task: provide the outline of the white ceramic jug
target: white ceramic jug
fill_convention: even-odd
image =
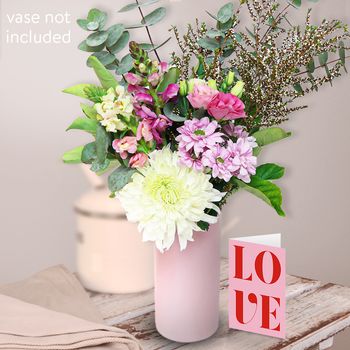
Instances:
[[[88,173],[84,169],[94,189],[81,197],[75,204],[78,231],[77,236],[77,266],[79,278],[86,288],[94,291],[108,293],[131,293],[151,289],[154,285],[153,258],[153,244],[142,242],[142,235],[138,232],[136,224],[128,222],[125,214],[118,200],[109,198],[110,193],[103,184],[103,180],[92,173]]]

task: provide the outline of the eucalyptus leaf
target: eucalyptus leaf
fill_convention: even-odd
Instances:
[[[328,52],[324,52],[322,53],[318,56],[319,62],[321,66],[325,66],[327,64],[329,55],[328,56]]]
[[[114,193],[119,191],[124,188],[124,186],[128,184],[131,180],[132,176],[136,173],[136,169],[128,168],[124,166],[119,166],[116,170],[112,172],[108,179],[108,186],[111,192]]]
[[[88,52],[99,52],[103,50],[105,46],[104,44],[95,47],[91,47],[87,45],[86,40],[85,40],[79,44],[78,48],[83,51]]]
[[[90,169],[92,171],[96,173],[100,173],[105,171],[109,168],[110,164],[110,160],[106,158],[104,162],[99,162],[98,160],[94,160]]]
[[[110,137],[105,128],[100,124],[98,124],[96,131],[96,151],[97,159],[101,164],[105,161],[107,157],[107,153],[110,142]]]
[[[161,7],[151,12],[151,13],[144,17],[144,19],[140,22],[144,25],[150,26],[154,25],[162,20],[166,15],[166,9],[165,7]]]
[[[98,9],[95,8],[90,10],[87,18],[88,22],[98,22],[99,24],[99,29],[103,29],[107,20],[107,13],[103,12]]]
[[[93,22],[89,22],[87,25],[87,29],[91,31],[94,31],[98,29],[99,27],[99,23],[95,21],[91,21]]]
[[[169,103],[168,103],[165,105],[163,110],[165,115],[171,120],[177,122],[183,122],[187,119],[186,118],[179,115],[173,112],[175,105],[175,103],[171,103],[173,102]]]
[[[247,191],[256,196],[264,201],[269,205],[273,207],[280,216],[286,216],[282,208],[282,194],[280,188],[276,185],[269,181],[261,179],[256,176],[251,176],[251,183],[244,183],[243,181],[235,180],[239,187]]]
[[[220,9],[217,15],[218,22],[225,23],[231,19],[233,15],[234,11],[234,7],[232,2],[228,3],[222,7]]]
[[[78,25],[83,29],[87,31],[89,30],[88,27],[87,28],[89,22],[85,19],[78,19],[77,22]]]
[[[115,25],[114,25],[108,29],[108,38],[106,44],[106,46],[110,48],[111,47],[116,44],[121,37],[123,33],[125,28],[123,24],[117,24]]]
[[[211,29],[206,33],[209,38],[223,37],[226,35],[223,32],[215,29]]]
[[[293,85],[294,89],[298,94],[303,95],[304,93],[304,91],[301,85],[301,84],[298,83]]]
[[[252,136],[256,138],[256,141],[259,146],[262,147],[289,137],[292,134],[289,132],[287,132],[282,129],[278,127],[270,127],[272,128],[268,128],[260,130],[254,133]]]
[[[211,38],[202,38],[198,40],[198,44],[203,48],[207,50],[214,51],[218,48],[220,47],[220,43],[216,40]]]
[[[112,73],[110,73],[98,59],[96,56],[90,56],[88,60],[88,65],[93,68],[102,85],[104,89],[115,88],[118,84],[118,83],[116,79]]]
[[[343,41],[340,41],[339,46],[340,46],[339,51],[339,56],[340,60],[343,65],[344,66],[345,66],[346,60],[346,56],[345,45]]]
[[[62,158],[63,162],[67,164],[77,164],[81,163],[82,152],[84,147],[85,146],[81,146],[77,147],[64,153],[63,157]]]
[[[108,36],[108,32],[106,31],[100,31],[90,34],[86,40],[86,44],[91,47],[94,47],[99,46],[103,44],[107,41]]]
[[[94,56],[105,66],[112,64],[116,60],[115,56],[107,51],[101,51],[103,52],[98,52],[93,54],[93,56]]]
[[[313,59],[307,64],[307,68],[308,72],[312,74],[313,72],[314,74],[315,68],[315,63]]]
[[[113,160],[109,159],[109,163],[108,167],[104,169],[97,172],[95,173],[99,176],[100,176],[112,170],[113,169],[114,169],[120,165],[120,164],[117,160]]]
[[[85,131],[94,135],[96,134],[96,130],[97,126],[99,123],[95,120],[87,118],[83,118],[79,117],[80,118],[75,119],[71,125],[66,129],[66,131],[73,130],[80,130]]]
[[[96,160],[97,157],[96,152],[96,143],[94,142],[88,143],[90,144],[85,145],[82,151],[81,157],[81,161],[85,164],[92,164],[94,160]]]
[[[260,165],[256,170],[256,176],[264,180],[276,180],[281,178],[284,176],[285,168],[275,164],[271,163],[267,163],[267,164]]]
[[[130,71],[133,67],[134,60],[133,59],[129,53],[128,55],[124,56],[120,62],[120,63],[116,71],[116,74],[121,75],[122,75]]]
[[[159,93],[164,92],[167,87],[171,84],[175,84],[177,82],[180,75],[180,72],[178,68],[172,67],[174,68],[170,68],[168,72],[164,74],[163,78],[157,88],[157,93]]]
[[[116,54],[123,50],[127,45],[130,39],[130,34],[128,31],[124,31],[121,36],[119,40],[111,47],[109,47],[110,51],[114,54]]]

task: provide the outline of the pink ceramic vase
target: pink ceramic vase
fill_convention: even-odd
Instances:
[[[173,341],[187,343],[203,340],[213,335],[219,327],[219,292],[220,270],[220,224],[210,226],[209,232],[194,232],[194,242],[190,242],[185,250],[181,252],[178,241],[174,243],[170,250],[162,254],[156,249],[155,264],[155,317],[157,330],[163,336]]]

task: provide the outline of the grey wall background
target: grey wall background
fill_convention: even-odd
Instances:
[[[74,269],[74,255],[75,233],[72,203],[90,187],[78,167],[63,165],[60,160],[62,152],[85,142],[87,138],[79,133],[66,134],[64,130],[74,118],[80,116],[79,99],[60,93],[62,89],[76,83],[94,81],[94,75],[85,65],[86,55],[75,48],[84,37],[84,33],[74,24],[49,26],[44,25],[10,26],[5,19],[5,14],[14,12],[43,14],[69,11],[73,20],[85,16],[90,7],[99,7],[111,13],[111,22],[118,19],[128,23],[138,20],[137,13],[124,18],[116,11],[127,2],[123,0],[87,0],[81,1],[59,0],[1,0],[2,44],[0,62],[1,135],[0,139],[1,159],[0,184],[1,188],[0,283],[13,281],[53,264],[64,263]],[[246,193],[240,193],[233,198],[224,213],[223,254],[226,253],[227,237],[266,233],[282,232],[285,246],[288,253],[288,272],[350,286],[350,265],[349,250],[350,246],[349,209],[350,188],[349,181],[349,101],[350,77],[346,76],[336,82],[333,90],[328,86],[316,95],[309,96],[305,101],[310,107],[307,111],[296,113],[284,127],[292,131],[293,137],[264,151],[262,161],[281,163],[287,167],[287,176],[280,182],[284,192],[287,218],[279,218],[269,207]],[[226,0],[182,0],[167,2],[170,12],[165,22],[152,31],[157,42],[167,38],[166,29],[172,24],[177,23],[181,29],[196,16],[207,20],[204,9],[215,11]],[[30,28],[41,33],[50,29],[60,32],[72,30],[72,43],[68,45],[9,45],[4,42],[6,30],[21,32]],[[350,3],[346,0],[321,0],[315,8],[313,19],[317,22],[325,16],[338,18],[350,22]],[[337,349],[347,349],[346,345],[350,340],[350,335],[345,333],[338,340]],[[305,11],[292,11],[295,16],[301,19]],[[144,33],[139,30],[136,38],[146,40]],[[162,52],[162,56],[166,57],[168,46]]]

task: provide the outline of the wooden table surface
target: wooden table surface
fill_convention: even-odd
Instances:
[[[284,340],[228,329],[228,267],[227,260],[223,260],[221,269],[220,318],[220,326],[215,335],[206,341],[190,344],[175,343],[162,337],[155,329],[154,314],[153,290],[136,294],[114,295],[91,293],[92,299],[103,315],[106,323],[127,330],[140,341],[145,350],[168,350],[179,349],[184,350],[193,349],[210,350],[281,350],[291,349],[295,350],[314,349],[324,350],[330,348],[333,342],[333,336],[350,326],[350,288],[332,284],[324,284],[318,281],[292,276],[287,276],[287,338]]]

